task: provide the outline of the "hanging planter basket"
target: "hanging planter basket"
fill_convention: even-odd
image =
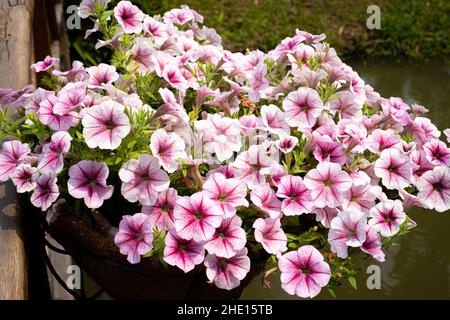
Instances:
[[[253,252],[249,254],[252,262],[251,270],[245,279],[241,282],[240,286],[232,290],[222,290],[207,282],[207,280],[203,266],[198,266],[187,274],[175,267],[169,266],[163,266],[157,257],[144,258],[139,265],[131,265],[119,251],[113,240],[106,230],[98,230],[90,226],[75,214],[64,210],[64,212],[58,212],[57,216],[48,227],[49,234],[62,245],[68,254],[73,257],[77,264],[111,297],[117,299],[156,299],[160,300],[177,299],[238,299],[247,285],[262,271],[267,259],[267,255]]]

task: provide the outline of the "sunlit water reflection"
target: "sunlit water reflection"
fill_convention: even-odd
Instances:
[[[386,254],[386,262],[378,263],[372,260],[363,262],[364,267],[370,264],[378,264],[381,269],[381,290],[369,290],[366,286],[367,275],[364,270],[358,277],[358,291],[353,290],[347,283],[337,290],[339,299],[380,299],[384,298],[409,299],[450,299],[450,212],[439,213],[414,207],[408,214],[418,225],[413,231],[399,240],[399,246],[391,248]],[[351,63],[355,70],[384,97],[395,96],[401,97],[408,103],[418,103],[430,109],[429,118],[442,130],[450,126],[450,66],[444,66],[440,64],[430,64],[422,65],[379,63],[365,65],[356,63]],[[297,299],[283,292],[280,286],[279,275],[275,274],[270,279],[272,283],[272,288],[266,289],[261,286],[261,277],[256,278],[244,292],[241,299]],[[330,295],[324,289],[318,298],[331,299]]]

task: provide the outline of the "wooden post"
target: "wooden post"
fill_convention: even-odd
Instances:
[[[0,0],[0,87],[8,87],[20,89],[31,82],[30,65],[33,59],[32,25],[34,5],[34,0]],[[20,209],[17,204],[17,197],[13,185],[2,183],[0,187],[0,300],[9,299],[27,299],[27,261],[22,234]]]

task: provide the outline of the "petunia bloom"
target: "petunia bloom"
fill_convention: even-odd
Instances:
[[[58,131],[53,134],[50,142],[44,145],[42,152],[39,158],[38,169],[41,173],[45,173],[54,174],[59,173],[63,169],[64,163],[63,153],[68,152],[70,148],[72,138],[68,132],[64,131]]]
[[[86,94],[86,88],[87,90],[86,84],[82,82],[76,83],[70,83],[65,86],[58,94],[57,98],[57,102],[53,108],[53,112],[58,115],[64,115],[78,107],[83,105]]]
[[[119,230],[114,239],[115,244],[119,247],[120,253],[127,256],[127,260],[132,264],[136,264],[140,262],[141,256],[149,252],[153,247],[153,240],[152,225],[148,216],[142,213],[135,213],[137,214],[123,216],[119,226]]]
[[[357,102],[354,95],[350,91],[345,91],[337,94],[337,99],[329,101],[330,110],[338,114],[340,119],[349,119],[357,121],[362,119],[362,115],[361,106]]]
[[[41,175],[36,181],[36,187],[30,199],[31,203],[36,207],[41,208],[42,211],[46,211],[57,199],[59,196],[59,190],[56,177],[49,175]]]
[[[77,113],[73,111],[69,111],[63,115],[59,115],[55,113],[54,109],[57,103],[57,98],[54,93],[48,93],[38,106],[40,106],[36,114],[39,120],[45,125],[49,126],[52,130],[59,131],[66,131],[75,126],[79,123],[79,117]]]
[[[116,19],[122,28],[125,33],[132,34],[138,34],[142,31],[143,27],[142,22],[144,18],[144,15],[140,9],[129,1],[120,1],[114,9],[114,15]]]
[[[179,237],[174,230],[170,230],[166,236],[165,241],[164,255],[163,257],[164,261],[170,265],[178,267],[186,273],[194,269],[195,266],[202,263],[205,257],[205,250],[203,246],[203,243],[192,240],[186,240]]]
[[[245,245],[247,240],[245,231],[242,227],[242,220],[238,216],[234,216],[223,220],[221,225],[216,229],[215,233],[212,237],[204,246],[207,251],[211,254],[213,254],[219,257],[230,258],[237,254],[238,251],[242,249]]]
[[[285,135],[284,134],[276,143],[276,145],[280,151],[286,154],[291,152],[295,147],[298,143],[298,138],[293,136]]]
[[[409,157],[401,153],[396,149],[391,148],[385,150],[381,152],[380,157],[375,163],[374,168],[375,175],[381,179],[384,186],[389,189],[397,189],[409,187],[412,173],[412,169]]]
[[[330,222],[330,230],[328,236],[328,241],[331,246],[331,250],[336,253],[339,258],[346,258],[348,255],[348,246],[353,247],[361,247],[366,240],[366,233],[365,228],[367,219],[364,213],[356,211],[342,211]]]
[[[119,176],[122,182],[121,192],[125,199],[131,202],[139,201],[143,205],[149,206],[154,204],[157,198],[158,193],[168,189],[170,182],[169,177],[165,171],[161,169],[158,159],[152,156],[145,154],[141,154],[138,159],[131,159],[125,163],[119,171]]]
[[[169,173],[173,172],[179,167],[181,159],[186,159],[187,155],[185,149],[185,144],[182,138],[176,133],[172,132],[168,132],[163,129],[158,129],[152,134],[151,139],[150,146],[152,153],[159,161],[162,167]]]
[[[450,166],[450,148],[447,147],[445,143],[436,139],[434,139],[422,145],[424,150],[426,159],[433,165],[437,165]]]
[[[82,120],[83,128],[83,136],[87,145],[91,148],[109,149],[112,150],[119,147],[123,139],[127,136],[131,129],[129,118],[124,111],[124,106],[114,101],[105,101],[98,105],[89,108]]]
[[[11,141],[7,141],[2,144],[0,155],[0,181],[2,182],[6,181],[11,178],[18,165],[23,164],[27,156],[31,151],[29,145],[16,140]]]
[[[193,239],[193,240],[198,242],[210,240],[214,234],[216,229],[222,224],[223,216],[215,203],[211,200],[202,192],[197,192],[190,196],[178,197],[174,210],[175,228],[179,236],[187,240]]]
[[[421,176],[417,182],[416,186],[419,191],[417,198],[422,201],[425,206],[430,209],[434,209],[439,212],[443,212],[450,209],[450,168],[443,166],[437,166],[432,170],[426,172]]]
[[[109,170],[106,164],[88,160],[83,160],[69,168],[68,193],[76,199],[84,199],[84,202],[88,208],[98,208],[102,206],[104,201],[112,196],[113,190],[113,186],[108,186],[106,180],[109,174]]]
[[[172,188],[168,188],[168,189],[159,193],[157,197],[156,201],[153,205],[149,206],[142,206],[142,212],[148,215],[150,219],[151,224],[159,230],[170,230],[174,228],[174,221],[173,212],[178,195],[177,190]]]
[[[316,90],[309,88],[301,87],[296,91],[290,92],[283,101],[282,104],[284,110],[287,123],[292,127],[312,128],[323,109],[323,104]]]
[[[331,273],[329,265],[324,260],[322,255],[317,249],[310,245],[301,246],[297,251],[291,251],[280,257],[278,264],[281,274],[281,281],[282,287],[289,295],[296,295],[303,298],[312,298],[318,295],[323,287],[327,285],[331,277]]]
[[[247,194],[247,186],[242,182],[236,179],[231,178],[227,178],[221,173],[215,173],[210,175],[203,185],[203,193],[207,196],[219,207],[221,212],[225,218],[232,218],[236,213],[236,208],[239,206],[249,206],[248,202],[245,198]]]
[[[281,202],[276,196],[275,192],[268,183],[255,187],[250,194],[250,198],[253,204],[268,214],[272,218],[276,218],[280,217],[281,213]]]
[[[313,203],[311,201],[311,192],[304,185],[302,178],[297,176],[287,175],[280,179],[280,181],[277,186],[278,188],[276,195],[280,198],[283,198],[281,205],[281,209],[282,213],[288,216],[299,215],[311,212]]]
[[[55,66],[55,65],[59,60],[58,58],[54,58],[50,56],[46,56],[46,58],[42,61],[40,61],[36,63],[31,65],[32,70],[33,69],[35,69],[36,72],[41,72],[46,71],[51,68]]]
[[[332,162],[340,164],[342,167],[347,161],[347,157],[343,149],[342,143],[338,141],[334,141],[328,136],[323,136],[315,140],[315,142],[313,154],[315,158],[320,162]]]
[[[319,208],[323,208],[326,206],[334,208],[342,204],[346,196],[345,192],[352,186],[352,180],[346,172],[342,170],[340,165],[336,163],[326,162],[322,162],[317,165],[316,169],[310,170],[304,178],[304,184],[311,192],[311,198],[315,206]]]
[[[19,164],[10,178],[16,187],[18,193],[23,193],[31,191],[35,189],[37,184],[36,181],[38,177],[36,173],[37,172],[36,168],[31,167],[29,164]]]
[[[401,141],[399,137],[395,134],[393,130],[387,130],[375,129],[368,137],[366,141],[367,146],[370,151],[376,154],[380,154],[383,150],[387,149],[394,148],[399,145]]]
[[[253,145],[246,151],[242,152],[238,155],[236,159],[231,165],[235,171],[235,177],[245,182],[250,189],[254,188],[256,186],[264,184],[266,182],[265,175],[270,174],[271,170],[274,166],[274,160],[268,156],[264,148],[258,145]]]
[[[289,126],[285,120],[285,115],[277,106],[273,105],[263,105],[261,108],[261,116],[262,122],[264,126],[269,132],[280,135],[285,135],[290,133],[290,129]]]
[[[385,255],[383,251],[381,250],[382,248],[382,243],[379,235],[370,225],[366,225],[366,240],[361,247],[360,247],[362,251],[370,255],[377,260],[381,262],[385,262]]]
[[[261,244],[266,251],[270,254],[276,254],[281,253],[287,250],[287,237],[282,228],[281,227],[281,222],[279,218],[275,219],[269,218],[257,218],[253,224],[255,240]]]
[[[86,68],[86,71],[89,75],[88,86],[94,88],[101,88],[105,85],[111,84],[119,79],[119,75],[116,71],[116,67],[102,63],[97,66],[89,67],[91,68]]]
[[[240,285],[240,281],[244,279],[247,274],[250,270],[250,260],[247,255],[248,253],[247,247],[239,250],[236,255],[230,258],[223,258],[210,254],[205,258],[206,274],[209,281],[213,283],[219,288],[229,290],[236,288]]]
[[[195,127],[197,132],[201,133],[205,151],[216,156],[219,161],[222,162],[231,158],[234,152],[240,151],[241,147],[241,143],[240,126],[237,120],[226,117],[222,117],[218,114],[212,114],[205,120],[195,121]]]
[[[395,235],[399,230],[401,225],[406,219],[406,214],[404,213],[402,204],[400,200],[389,200],[387,201],[383,201],[379,203],[374,207],[370,211],[370,216],[371,218],[368,223],[372,226],[375,231],[379,232],[384,237],[389,237]]]

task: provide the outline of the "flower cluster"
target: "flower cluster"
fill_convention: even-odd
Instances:
[[[324,42],[325,37],[299,30],[271,51],[230,52],[222,47],[221,38],[213,29],[202,26],[203,17],[185,5],[159,16],[148,16],[129,1],[120,1],[113,11],[107,11],[108,0],[82,0],[78,15],[92,20],[95,25],[87,34],[102,33],[96,48],[107,47],[114,51],[112,63],[87,68],[80,62],[74,62],[72,70],[56,71],[57,59],[49,57],[31,66],[38,72],[47,72],[45,88],[17,90],[2,89],[2,146],[0,156],[0,181],[11,179],[20,193],[29,193],[33,205],[45,211],[60,197],[78,208],[102,210],[106,202],[119,201],[112,193],[119,192],[135,212],[119,212],[120,224],[114,241],[130,263],[139,263],[142,258],[157,254],[168,264],[187,272],[202,264],[210,283],[227,290],[238,287],[249,271],[255,252],[264,252],[275,269],[280,270],[282,287],[287,293],[314,298],[326,285],[331,291],[345,278],[354,277],[351,256],[360,252],[384,262],[384,249],[396,236],[406,233],[414,223],[406,214],[413,205],[442,212],[450,209],[450,150],[440,138],[441,132],[424,115],[428,110],[418,104],[409,105],[400,98],[383,98],[350,67],[341,61],[334,49]]]

